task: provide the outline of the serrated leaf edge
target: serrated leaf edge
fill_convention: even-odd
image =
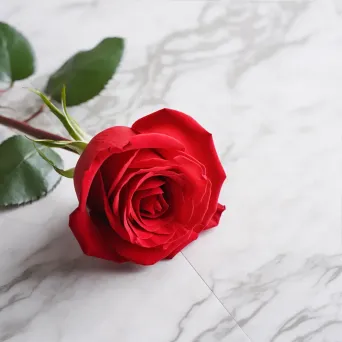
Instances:
[[[58,186],[62,179],[62,175],[61,177],[60,174],[55,184],[49,189],[46,190],[48,191],[43,192],[41,196],[36,196],[27,201],[21,201],[17,203],[8,203],[0,204],[0,209],[9,209],[14,208],[27,204],[31,204],[36,201],[47,196],[50,193]],[[18,135],[13,135],[0,142],[0,144],[2,144],[14,137]]]

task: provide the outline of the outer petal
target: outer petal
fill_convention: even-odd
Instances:
[[[171,259],[177,254],[184,248],[193,241],[197,239],[198,235],[196,232],[191,232],[187,240],[182,243],[165,258],[170,259]]]
[[[115,126],[105,130],[96,135],[89,143],[87,147],[80,157],[76,166],[74,178],[75,189],[80,202],[80,206],[84,209],[86,206],[87,197],[92,183],[96,173],[103,163],[113,154],[133,150],[144,148],[159,149],[177,149],[181,150],[185,148],[181,143],[174,138],[163,134],[155,133],[140,135],[136,135],[134,131],[131,128],[119,126]]]
[[[106,194],[103,181],[102,179],[101,170],[99,170],[96,175],[92,184],[89,197],[86,205],[90,208],[92,213],[95,212],[91,209],[95,208],[96,212],[97,212],[96,217],[106,217],[111,228],[123,239],[130,240],[131,236],[132,236],[130,230],[126,230],[122,225],[120,220],[113,213]],[[101,206],[102,210],[99,216],[98,206]],[[98,231],[102,232],[101,230]]]
[[[167,249],[166,246],[161,247],[149,248],[142,247],[128,242],[119,238],[115,242],[116,251],[125,258],[138,264],[145,265],[151,265],[167,257],[176,250],[180,251],[179,247],[184,245],[185,241],[188,241],[189,237],[189,234],[185,235],[186,231],[177,230],[172,242],[168,244]]]
[[[105,161],[101,167],[101,171],[106,191],[109,194],[111,187],[115,187],[125,173],[127,169],[136,156],[139,152],[139,150],[129,151],[120,153],[116,153],[111,156]]]
[[[226,207],[220,204],[218,204],[217,207],[217,209],[215,213],[210,220],[206,228],[204,229],[209,229],[215,227],[219,224],[220,219],[223,212],[226,208]]]
[[[212,135],[208,132],[191,117],[183,113],[169,109],[163,109],[140,119],[133,124],[132,129],[137,132],[142,133],[152,133],[156,132],[168,135],[176,139],[184,144],[187,153],[194,157],[206,167],[207,175],[212,183],[212,189],[209,207],[204,218],[204,223],[208,223],[210,219],[215,212],[220,191],[223,183],[226,177],[224,170],[219,159],[213,142]]]
[[[139,134],[135,136],[130,139],[130,143],[127,149],[140,149],[149,148],[170,149],[174,149],[184,151],[185,147],[180,141],[173,137],[168,135],[163,134],[159,132],[152,132],[145,134]]]
[[[201,173],[204,171],[199,163],[194,161],[187,156],[181,155],[174,158],[179,163],[183,173],[184,173],[192,186],[191,195],[191,200],[194,205],[194,212],[191,218],[191,223],[189,222],[191,228],[198,224],[202,223],[207,211],[210,204],[211,194],[211,183],[205,174]],[[190,204],[190,199],[186,201]]]
[[[128,260],[117,253],[113,247],[113,241],[111,237],[110,227],[107,227],[103,221],[96,216],[90,217],[88,213],[77,208],[70,216],[69,221],[69,225],[80,245],[83,252],[87,255],[121,263]]]
[[[118,126],[103,131],[94,137],[89,143],[87,147],[80,157],[75,168],[74,181],[75,189],[82,209],[85,209],[88,195],[90,188],[97,171],[108,157],[109,157],[114,153],[121,153],[126,145],[127,146],[130,140],[135,134],[130,128]]]

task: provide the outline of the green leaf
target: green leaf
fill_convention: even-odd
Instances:
[[[54,100],[59,101],[63,86],[67,86],[68,92],[67,105],[72,106],[85,102],[98,95],[112,77],[116,70],[122,57],[124,46],[124,40],[121,38],[114,37],[105,39],[92,49],[87,51],[83,51],[76,54],[64,63],[50,78],[46,87],[46,91]]]
[[[25,137],[32,141],[41,145],[49,147],[59,148],[63,148],[67,147],[71,149],[77,153],[80,154],[83,152],[87,145],[87,143],[82,141],[60,141],[41,139],[34,139],[27,137]]]
[[[34,201],[44,196],[52,190],[58,183],[60,179],[60,175],[56,174],[52,166],[44,161],[40,156],[32,142],[28,140],[23,136],[16,135],[11,137],[0,144],[0,206],[18,205]],[[43,152],[57,167],[62,168],[63,162],[60,156],[50,148],[42,146],[38,149]]]
[[[35,143],[33,143],[36,150],[42,159],[46,161],[48,164],[52,166],[57,173],[65,177],[69,178],[73,178],[74,174],[74,168],[68,169],[69,170],[64,170],[55,165],[55,162],[50,159],[37,147]]]
[[[14,28],[5,23],[0,22],[0,84],[3,84],[8,87],[15,81],[27,78],[32,75],[35,69],[35,58],[33,50],[27,39],[19,32]]]

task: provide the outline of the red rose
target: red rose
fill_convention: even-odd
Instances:
[[[90,142],[80,157],[75,169],[74,182],[80,206],[70,215],[70,226],[84,253],[88,255],[118,262],[132,261],[139,264],[150,265],[162,259],[172,258],[188,244],[197,238],[201,231],[216,226],[225,207],[217,203],[219,194],[226,175],[217,155],[211,135],[193,119],[185,114],[171,109],[162,109],[139,120],[133,124],[132,128],[119,126],[109,128],[96,135]]]

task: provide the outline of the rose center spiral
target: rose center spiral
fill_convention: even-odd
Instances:
[[[166,201],[164,197],[164,194],[155,194],[142,198],[140,204],[140,214],[142,217],[149,218],[157,218],[163,215],[167,210],[169,206]]]

